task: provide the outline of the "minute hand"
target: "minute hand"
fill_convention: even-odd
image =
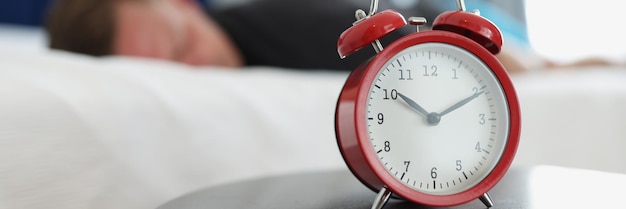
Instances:
[[[485,92],[483,91],[475,93],[473,95],[460,101],[457,103],[446,109],[440,113],[440,116],[443,116],[459,108],[468,103]]]

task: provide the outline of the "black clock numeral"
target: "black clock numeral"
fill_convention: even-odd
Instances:
[[[438,67],[435,65],[428,66],[423,64],[424,72],[423,76],[428,77],[438,77],[438,71],[437,73]]]
[[[437,177],[437,167],[433,167],[431,170],[430,174],[432,179],[436,179]]]
[[[408,172],[410,163],[412,162],[410,161],[404,161],[405,168],[405,172]]]
[[[381,125],[384,123],[384,117],[383,113],[378,113],[377,117],[378,121],[377,123]]]
[[[396,100],[398,96],[397,90],[392,88],[390,92],[388,89],[383,89],[384,93],[383,101],[384,100]]]
[[[411,71],[410,69],[404,70],[401,69],[399,70],[400,74],[399,80],[413,80]]]
[[[382,149],[386,152],[390,152],[391,150],[390,143],[389,141],[385,141],[384,144],[384,148]]]

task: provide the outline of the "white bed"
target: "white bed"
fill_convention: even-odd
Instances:
[[[97,58],[43,49],[44,38],[38,29],[1,26],[0,31],[0,160],[0,208],[30,208],[96,209],[154,208],[166,201],[188,192],[208,186],[263,176],[319,170],[346,169],[336,146],[333,125],[334,106],[340,89],[347,74],[326,71],[304,72],[292,69],[266,68],[250,68],[237,71],[212,67],[197,68],[161,61],[117,57]],[[531,73],[512,75],[522,107],[522,138],[514,166],[545,164],[626,173],[626,152],[621,151],[626,147],[626,70],[618,66],[560,71],[535,71]]]

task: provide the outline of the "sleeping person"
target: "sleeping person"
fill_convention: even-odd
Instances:
[[[96,56],[115,55],[143,57],[168,60],[198,66],[217,66],[234,67],[263,65],[297,69],[351,70],[375,54],[374,50],[361,50],[344,60],[338,58],[336,47],[338,36],[354,22],[354,11],[358,8],[368,8],[370,2],[351,0],[342,1],[328,0],[307,0],[303,1],[283,0],[259,0],[224,10],[207,12],[195,0],[58,0],[49,13],[46,25],[51,48]],[[524,71],[526,67],[505,49],[498,57],[510,72]],[[404,15],[419,16],[426,16],[430,22],[439,11],[433,11],[434,7],[418,5],[417,9],[412,9],[410,14],[401,11]],[[412,27],[406,27],[381,39],[384,45],[400,37],[412,32]],[[453,6],[449,8],[438,8],[444,10],[452,10],[457,8]]]

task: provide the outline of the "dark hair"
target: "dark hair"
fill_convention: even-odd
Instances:
[[[48,12],[47,18],[45,24],[50,48],[63,50],[96,56],[110,55],[113,51],[113,42],[115,31],[114,4],[121,0],[57,0]]]

